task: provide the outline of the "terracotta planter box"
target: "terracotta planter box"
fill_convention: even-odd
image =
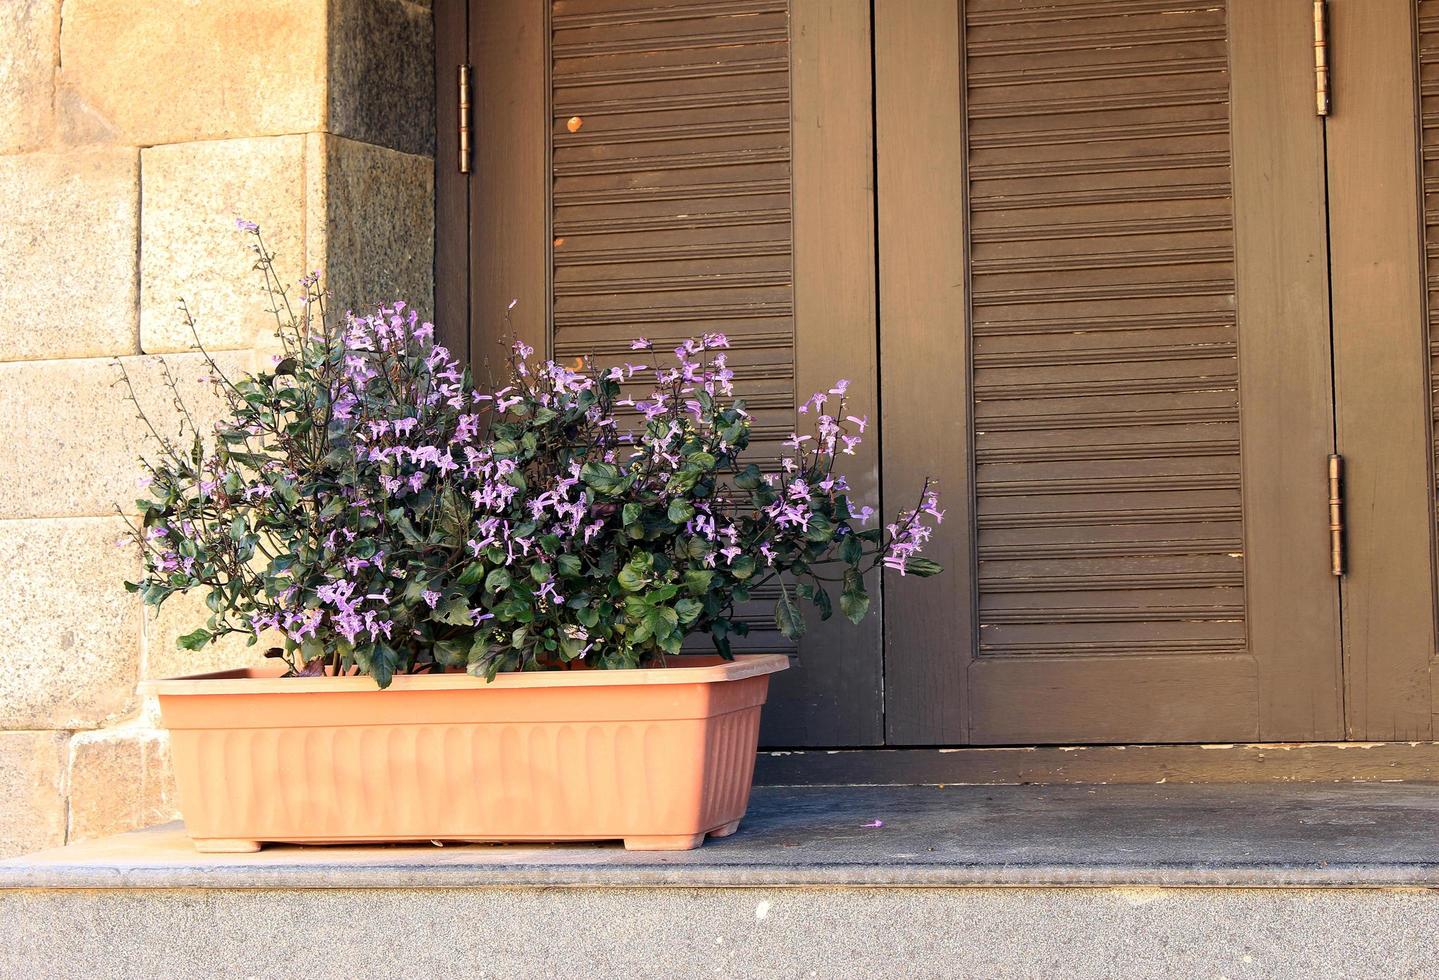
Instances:
[[[667,667],[628,671],[577,670],[500,675],[492,684],[464,674],[400,676],[383,692],[367,677],[281,678],[276,671],[249,669],[143,683],[140,690],[157,695],[165,727],[169,728],[180,807],[190,836],[200,851],[254,851],[265,842],[542,841],[621,839],[629,849],[689,849],[736,830],[748,804],[760,718],[770,674],[788,666],[785,655],[743,655],[728,663],[716,657],[681,657]]]

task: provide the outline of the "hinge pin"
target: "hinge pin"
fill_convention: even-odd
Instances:
[[[1328,7],[1327,0],[1315,0],[1313,8],[1314,26],[1314,51],[1317,116],[1326,117],[1330,114],[1331,103],[1328,46]]]
[[[1343,457],[1337,454],[1331,454],[1328,458],[1328,495],[1331,562],[1331,571],[1334,576],[1341,576],[1345,574],[1344,510],[1343,477]]]
[[[458,67],[458,168],[460,173],[467,174],[471,172],[471,133],[470,129],[471,107],[471,66],[463,64]]]

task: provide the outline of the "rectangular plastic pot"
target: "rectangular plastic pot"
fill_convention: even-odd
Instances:
[[[179,802],[188,833],[200,852],[254,851],[266,842],[331,843],[427,841],[553,841],[622,839],[628,849],[688,849],[736,830],[747,806],[768,675],[789,665],[783,654],[739,655],[731,663],[712,657],[675,657],[667,667],[632,670],[577,670],[502,674],[491,683],[464,674],[402,675],[383,691],[369,677],[280,677],[275,670],[249,669],[142,683],[141,692],[157,695],[164,725],[169,729]]]

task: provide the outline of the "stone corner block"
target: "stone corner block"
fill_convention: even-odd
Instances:
[[[421,155],[434,155],[435,139],[433,13],[428,7],[395,0],[337,0],[331,7],[329,34],[329,124],[326,131],[337,135]]]
[[[0,732],[0,858],[64,845],[66,837],[66,755],[67,733],[58,731]]]
[[[139,199],[138,152],[128,148],[105,148],[62,153],[39,153],[0,157],[0,280],[0,306],[11,313],[0,322],[0,361],[135,353],[137,349],[137,292],[136,259]]]
[[[7,599],[0,607],[0,659],[7,667],[0,675],[0,729],[89,729],[132,711],[139,705],[136,696],[140,640],[140,611],[137,599],[123,590],[122,579],[139,575],[138,555],[114,546],[125,527],[120,518],[83,518],[77,519],[0,521],[0,550],[7,556],[2,586]]]
[[[87,140],[99,135],[139,145],[316,130],[324,125],[327,96],[327,0],[65,0],[59,78],[62,133],[70,140]]]
[[[196,321],[200,340],[211,350],[264,346],[276,327],[260,275],[254,268],[253,237],[236,229],[237,217],[257,222],[284,284],[293,290],[293,284],[305,273],[306,169],[306,136],[298,135],[200,142],[147,148],[142,154],[142,183],[140,324],[141,348],[148,353],[191,350],[195,342],[177,307],[183,297]]]
[[[69,804],[68,841],[72,842],[139,829],[175,819],[178,815],[170,761],[168,732],[135,726],[80,733],[71,740],[69,758]]]
[[[321,270],[332,294],[332,309],[364,311],[401,298],[428,318],[433,315],[434,205],[434,176],[432,159],[339,137],[319,134],[311,137],[310,158],[319,164],[311,169],[312,214],[309,239],[312,268]]]

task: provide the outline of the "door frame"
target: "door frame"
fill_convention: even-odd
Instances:
[[[1436,691],[1435,530],[1432,420],[1425,245],[1417,65],[1416,4],[1409,0],[1329,0],[1335,101],[1326,125],[1338,453],[1345,457],[1347,570],[1341,584],[1345,630],[1346,733],[1350,739],[1428,739],[1435,735]]]
[[[1434,529],[1430,492],[1434,485],[1426,372],[1418,369],[1428,339],[1411,330],[1423,317],[1422,171],[1416,139],[1415,14],[1408,0],[1330,0],[1335,106],[1327,125],[1336,371],[1338,449],[1348,452],[1349,548],[1351,567],[1342,589],[1345,635],[1346,738],[1376,740],[1433,738],[1436,704]],[[884,685],[889,711],[875,715],[884,728],[863,744],[962,744],[967,710],[962,679],[924,638],[972,632],[973,610],[945,607],[933,581],[907,581],[886,597]],[[466,0],[435,0],[437,131],[436,322],[442,338],[455,352],[470,356],[475,331],[471,282],[478,258],[472,223],[453,219],[486,175],[477,163],[467,177],[453,165],[457,156],[455,65],[473,63],[476,30]],[[936,241],[902,266],[878,257],[884,379],[906,368],[926,372],[930,423],[970,434],[952,372],[968,360],[961,345],[933,354],[916,342],[912,331],[935,309],[937,288],[916,295],[902,284],[926,284],[964,293],[967,283],[948,281],[955,253]],[[881,15],[885,0],[875,0],[874,43],[876,121],[882,131],[932,132],[918,113],[886,110],[904,106],[901,79],[934,81],[958,42],[958,31],[926,31],[921,15],[903,24]],[[952,519],[972,520],[968,492],[953,459],[935,460],[926,450],[934,435],[910,439],[891,426],[882,450],[885,487],[907,487],[920,466],[941,476]],[[914,178],[927,165],[922,155],[878,155],[878,184]],[[880,235],[905,227],[906,211],[880,202],[876,211]],[[948,567],[946,578],[974,575],[950,543],[941,541],[937,557]],[[1344,370],[1345,356],[1387,356],[1385,370]],[[893,418],[905,409],[893,387],[883,401],[882,414]],[[1359,5],[1383,1],[1393,16],[1360,15]],[[963,186],[939,205],[963,215]],[[932,152],[957,159],[963,144],[936,145]],[[940,63],[914,53],[940,44]],[[1422,512],[1427,535],[1414,535],[1412,520]],[[1362,455],[1351,448],[1367,442],[1383,449]],[[1371,256],[1371,264],[1348,262],[1344,255]],[[1421,628],[1427,643],[1412,642]]]

